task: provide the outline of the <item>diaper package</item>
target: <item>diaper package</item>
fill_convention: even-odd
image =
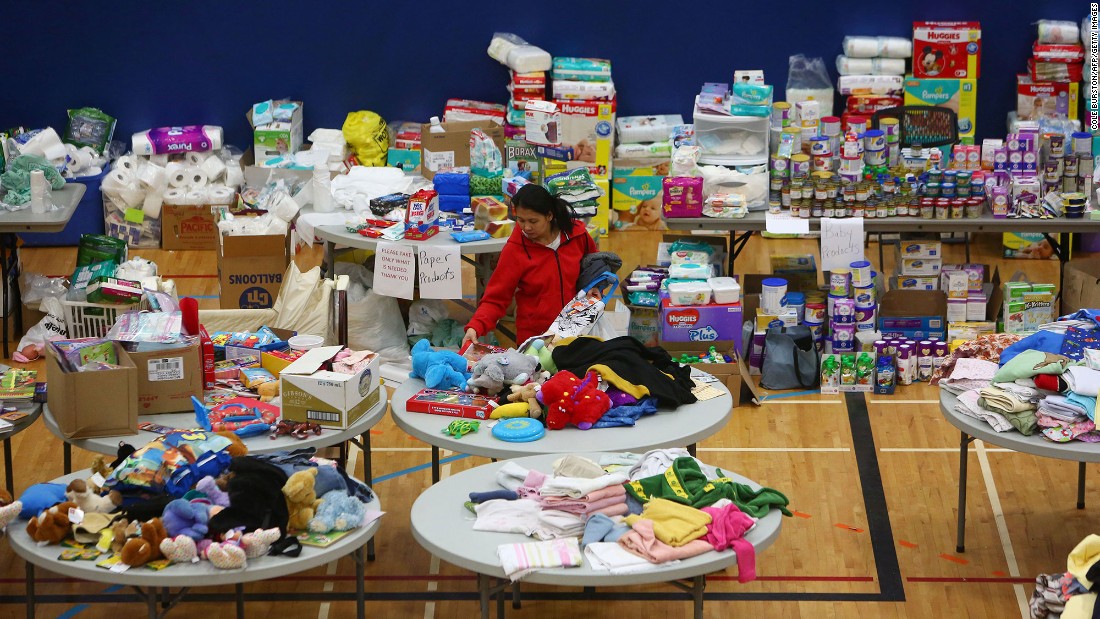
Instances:
[[[673,128],[684,124],[683,117],[677,113],[672,115],[636,116],[621,117],[617,119],[616,124],[621,142],[626,143],[640,143],[664,141],[669,139]]]
[[[556,57],[553,61],[552,77],[555,81],[562,80],[569,80],[599,82],[611,81],[611,65],[609,60],[592,58]]]
[[[532,45],[517,35],[510,33],[494,33],[487,51],[489,56],[518,73],[527,73],[551,70],[551,57],[549,53],[536,46]]]

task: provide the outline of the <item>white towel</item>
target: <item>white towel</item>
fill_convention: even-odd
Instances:
[[[629,470],[628,475],[631,481],[662,474],[672,466],[674,460],[681,457],[691,457],[685,448],[654,449],[642,455],[640,460]],[[715,467],[704,463],[696,459],[700,469],[709,480],[715,480],[726,476]]]
[[[1097,398],[1100,393],[1100,371],[1081,366],[1071,366],[1066,369],[1062,376],[1066,381],[1071,391],[1075,392],[1081,395]]]
[[[628,478],[624,475],[616,473],[603,475],[599,477],[590,479],[569,477],[552,477],[547,479],[539,491],[542,496],[565,496],[573,498],[578,498],[612,485],[625,483]]]
[[[539,527],[538,520],[539,513],[542,509],[540,504],[530,499],[520,499],[511,501],[502,499],[495,499],[478,504],[475,509],[477,516],[473,530],[509,533],[519,533],[525,535],[529,535]]]
[[[498,484],[503,487],[514,492],[521,487],[529,472],[527,469],[509,460],[498,470],[496,479]]]
[[[498,545],[497,555],[503,569],[513,583],[531,573],[540,569],[549,569],[561,567],[576,567],[583,564],[583,555],[576,537],[548,541]]]
[[[659,567],[663,567],[677,564],[680,560],[675,560],[661,564],[655,564],[638,555],[628,551],[617,543],[613,542],[593,542],[584,547],[584,555],[593,570],[599,570],[608,571],[612,574],[621,575],[653,570]]]
[[[585,527],[585,517],[560,510],[544,509],[537,513],[535,528],[529,534],[541,540],[547,540],[568,537],[578,537],[583,535]]]

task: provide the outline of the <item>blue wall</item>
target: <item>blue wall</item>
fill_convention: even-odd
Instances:
[[[763,69],[769,83],[785,86],[789,54],[824,56],[836,83],[834,62],[844,34],[910,36],[913,20],[981,20],[983,35],[977,130],[979,138],[1002,136],[1007,112],[1015,108],[1015,73],[1025,71],[1038,18],[1082,20],[1089,4],[1075,1],[981,2],[974,1],[796,2],[583,2],[483,3],[471,10],[462,2],[209,2],[69,2],[24,0],[8,2],[0,17],[6,31],[2,69],[5,93],[0,100],[0,127],[53,125],[61,130],[68,107],[97,106],[120,119],[116,136],[124,137],[137,130],[171,124],[221,124],[230,143],[246,147],[252,139],[244,113],[254,101],[288,96],[305,101],[306,133],[317,127],[340,127],[348,110],[371,109],[390,119],[424,120],[440,113],[447,97],[506,101],[507,70],[485,54],[493,31],[513,31],[554,54],[609,57],[620,96],[619,114],[680,113],[689,118],[694,94],[704,81],[730,81],[734,68]]]

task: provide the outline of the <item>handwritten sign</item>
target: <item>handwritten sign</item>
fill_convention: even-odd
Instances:
[[[836,219],[832,218],[822,218],[821,223],[821,249],[822,263],[821,268],[825,271],[849,268],[852,262],[864,260],[864,242],[863,219],[859,218]]]
[[[773,213],[769,212],[766,215],[766,231],[773,234],[805,234],[809,232],[809,220],[796,217],[792,217],[790,212]]]
[[[415,269],[415,251],[412,247],[395,243],[379,242],[377,246],[377,256],[374,283],[375,292],[387,296],[408,299],[412,300],[414,295]]]
[[[442,299],[460,299],[462,294],[462,274],[460,252],[457,246],[446,247],[442,246],[426,245],[418,248],[418,280],[421,298]]]

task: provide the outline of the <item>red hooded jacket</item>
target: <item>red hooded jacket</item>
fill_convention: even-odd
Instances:
[[[596,251],[596,247],[583,222],[574,222],[571,230],[563,231],[559,248],[555,250],[527,239],[517,225],[501,253],[499,261],[490,278],[477,309],[466,327],[474,329],[480,337],[492,330],[504,315],[513,297],[516,301],[516,331],[517,343],[546,332],[563,307],[576,295],[581,260],[585,255]]]

